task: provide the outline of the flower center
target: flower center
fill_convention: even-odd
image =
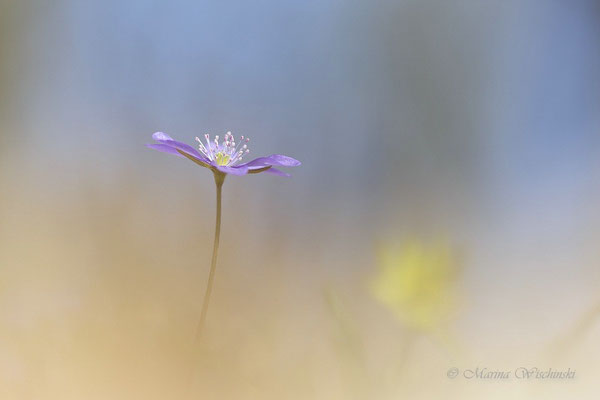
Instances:
[[[218,152],[216,155],[215,160],[216,161],[218,165],[224,166],[228,164],[231,157],[228,155],[222,152]]]
[[[217,134],[212,142],[209,135],[205,134],[206,143],[203,143],[202,140],[197,137],[196,138],[199,144],[199,151],[210,160],[220,166],[226,166],[233,165],[241,161],[244,155],[249,152],[248,147],[246,143],[250,140],[241,135],[240,141],[237,145],[231,132],[227,132],[223,142],[219,144],[219,137]]]

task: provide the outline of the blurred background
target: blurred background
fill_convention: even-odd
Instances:
[[[443,1],[439,0],[307,1],[26,1],[0,0],[0,399],[348,399],[462,399],[597,398],[600,351],[600,268],[600,4],[596,1]],[[210,261],[214,219],[214,182],[210,173],[188,161],[146,149],[154,131],[163,131],[188,144],[205,133],[222,135],[227,131],[251,137],[251,155],[285,154],[303,161],[289,180],[264,174],[229,178],[225,182],[221,250],[206,332],[199,347],[193,341]],[[575,379],[510,380],[447,378],[447,371],[452,368],[504,371],[520,367],[576,371]]]

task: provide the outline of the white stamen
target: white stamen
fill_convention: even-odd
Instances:
[[[245,143],[249,143],[249,138],[242,136],[237,144],[232,133],[229,130],[224,136],[222,144],[219,144],[220,135],[216,135],[212,141],[209,134],[205,134],[206,144],[205,144],[197,137],[195,138],[199,145],[198,147],[201,153],[213,162],[219,157],[220,162],[227,160],[226,166],[236,165],[235,164],[242,160],[243,156],[249,152],[248,147]]]

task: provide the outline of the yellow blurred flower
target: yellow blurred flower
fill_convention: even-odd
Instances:
[[[458,275],[458,266],[450,248],[441,244],[429,245],[413,239],[396,244],[386,244],[379,249],[378,256],[379,271],[376,277],[371,281],[371,292],[377,300],[389,309],[405,324],[413,328],[421,330],[432,330],[450,319],[456,308],[456,290],[455,285]]]

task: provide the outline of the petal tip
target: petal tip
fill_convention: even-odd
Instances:
[[[156,132],[152,134],[152,138],[155,140],[159,141],[160,140],[173,140],[170,136],[163,132]]]
[[[278,155],[278,159],[279,159],[282,166],[293,167],[295,167],[301,165],[300,161],[294,158],[287,156],[282,155]]]

